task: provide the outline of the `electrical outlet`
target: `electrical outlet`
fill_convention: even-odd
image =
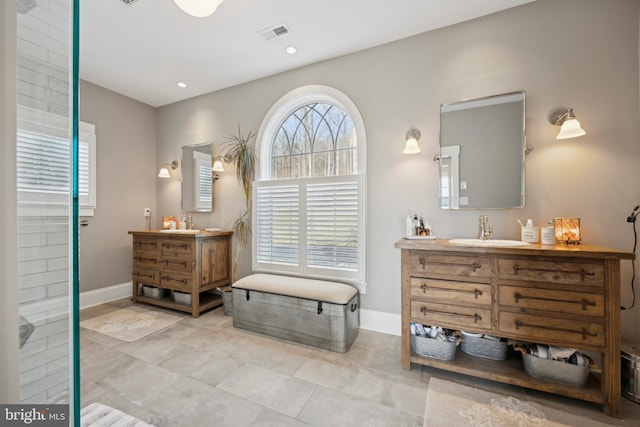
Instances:
[[[144,216],[146,217],[150,217],[151,215],[151,209],[149,208],[144,208]]]

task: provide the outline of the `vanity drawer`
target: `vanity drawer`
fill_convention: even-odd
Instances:
[[[160,252],[161,244],[161,240],[157,238],[149,237],[142,237],[134,236],[133,241],[133,246],[134,254],[139,251],[146,252]]]
[[[411,256],[410,274],[413,276],[449,278],[464,277],[477,279],[489,283],[491,275],[491,262],[489,258],[472,256],[436,255],[421,251],[412,251]]]
[[[442,304],[412,300],[411,303],[411,320],[417,322],[427,325],[435,325],[457,329],[462,329],[468,327],[478,329],[491,330],[491,309],[487,309],[470,307],[454,306],[447,304]]]
[[[193,269],[194,260],[189,258],[185,258],[174,256],[162,256],[162,271],[170,270],[173,271],[185,273],[191,273]]]
[[[584,344],[596,346],[600,346],[604,345],[604,327],[602,323],[531,315],[520,313],[500,312],[499,319],[499,331],[521,337],[528,341],[537,341],[543,342],[550,340],[561,342],[565,345],[577,344],[578,345]]]
[[[159,271],[155,270],[151,270],[145,269],[134,268],[132,274],[132,279],[136,282],[144,284],[151,284],[156,285],[160,283],[160,275]]]
[[[469,282],[463,282],[411,277],[411,298],[445,303],[469,305],[483,305],[490,306],[492,302],[491,285]]]
[[[604,283],[604,265],[602,264],[559,262],[561,261],[544,261],[513,259],[498,259],[498,278],[502,279],[556,283],[586,286],[602,287]]]
[[[194,251],[193,248],[193,241],[190,239],[172,239],[170,240],[164,240],[162,243],[162,253],[165,255],[169,254],[173,255],[188,256],[192,256]]]
[[[511,286],[500,286],[499,291],[499,304],[503,306],[508,306],[519,307],[525,309],[533,309],[575,314],[604,317],[604,296],[601,294],[578,292],[553,290]]]
[[[172,272],[167,273],[163,272],[161,276],[161,287],[181,291],[189,292],[193,291],[192,285],[193,285],[192,275],[181,274]]]
[[[133,266],[137,268],[160,268],[161,261],[161,257],[158,253],[149,252],[135,251],[133,258]]]

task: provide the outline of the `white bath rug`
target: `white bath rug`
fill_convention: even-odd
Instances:
[[[96,402],[89,405],[81,410],[81,419],[80,423],[81,427],[154,427],[153,425],[142,421],[140,419],[124,413],[118,410],[100,403]]]
[[[471,387],[450,381],[432,377],[429,381],[425,410],[424,427],[443,427],[458,426],[481,427],[566,427],[570,426],[591,427],[601,427],[615,425],[602,423],[589,418],[567,411],[542,406],[540,404]]]
[[[82,321],[80,325],[86,328],[114,338],[129,342],[135,341],[141,338],[173,325],[184,318],[179,316],[142,308],[133,307],[119,310],[93,318]]]

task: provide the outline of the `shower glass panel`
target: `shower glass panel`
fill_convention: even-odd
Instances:
[[[17,137],[18,243],[18,289],[20,324],[20,399],[23,404],[69,404],[72,420],[77,390],[76,366],[74,361],[77,348],[75,339],[77,308],[74,255],[77,244],[76,221],[73,214],[73,190],[76,179],[74,155],[74,128],[76,123],[74,83],[77,79],[73,71],[77,63],[73,38],[77,31],[73,0],[17,0]]]

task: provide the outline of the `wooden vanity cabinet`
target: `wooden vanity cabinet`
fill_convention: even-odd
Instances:
[[[554,247],[535,245],[511,248],[487,248],[453,245],[445,241],[410,241],[403,239],[394,245],[402,250],[402,368],[411,370],[411,362],[603,404],[605,414],[620,417],[621,378],[620,333],[620,259],[634,259],[631,253],[585,245],[558,245]],[[597,375],[592,372],[586,387],[577,388],[534,378],[524,372],[520,356],[497,361],[470,356],[458,350],[453,362],[424,357],[411,352],[409,322],[441,326],[447,328],[494,335],[521,341],[569,347],[601,354],[601,372]]]
[[[231,266],[231,232],[166,233],[158,231],[130,231],[133,237],[132,270],[132,290],[134,303],[142,302],[188,312],[196,318],[204,311],[222,304],[221,297],[210,290],[230,284]],[[142,285],[151,285],[165,290],[165,295],[158,299],[145,296]],[[171,290],[191,294],[191,305],[177,303],[172,299]]]

